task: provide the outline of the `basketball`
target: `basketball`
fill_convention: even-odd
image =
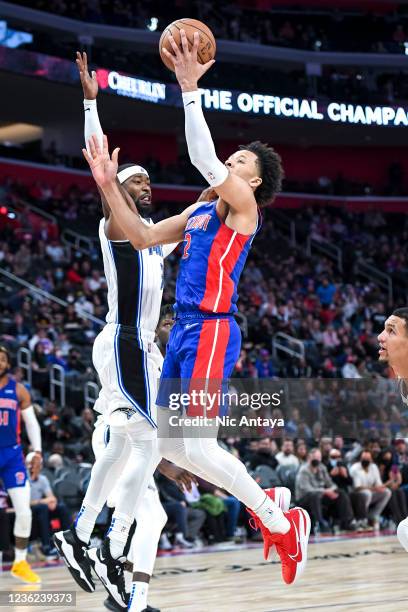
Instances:
[[[193,42],[193,36],[196,31],[199,33],[198,61],[203,65],[215,57],[216,49],[216,44],[215,39],[209,27],[199,20],[184,18],[173,22],[164,29],[159,42],[159,49],[161,58],[167,68],[174,71],[174,67],[171,61],[163,54],[162,49],[166,48],[170,53],[174,53],[169,40],[169,35],[172,35],[177,45],[181,47],[180,29],[184,29],[191,49]]]

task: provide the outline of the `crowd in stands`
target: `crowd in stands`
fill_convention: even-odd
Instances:
[[[283,9],[278,6],[268,10],[263,7],[257,10],[253,3],[247,8],[239,2],[226,2],[215,4],[207,0],[179,0],[174,4],[167,6],[161,2],[148,0],[131,1],[127,0],[116,0],[112,3],[108,0],[37,0],[30,2],[20,0],[15,4],[21,4],[56,14],[95,23],[146,29],[154,16],[158,21],[158,29],[163,30],[166,25],[176,19],[192,15],[208,24],[211,28],[216,38],[269,45],[321,51],[356,51],[386,53],[405,53],[404,43],[407,39],[408,20],[403,8],[380,16],[374,12],[342,12],[338,7],[328,8],[323,11],[301,8],[294,3],[294,9]]]

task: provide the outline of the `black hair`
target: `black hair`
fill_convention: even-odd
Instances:
[[[284,172],[280,155],[271,147],[266,144],[259,141],[254,141],[246,145],[240,145],[238,150],[248,150],[256,155],[262,182],[255,190],[255,198],[260,207],[265,206],[271,203],[274,199],[277,193],[281,191],[282,187],[282,181],[284,177]]]
[[[402,319],[405,321],[405,330],[408,335],[408,307],[403,307],[395,310],[392,314],[392,315]]]
[[[159,321],[160,323],[162,319],[166,318],[170,315],[173,319],[174,313],[172,305],[168,304],[161,307],[160,316]]]

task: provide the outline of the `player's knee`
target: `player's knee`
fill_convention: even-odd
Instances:
[[[15,536],[23,538],[28,538],[31,532],[32,516],[31,510],[21,513],[16,513],[14,528],[13,532]]]

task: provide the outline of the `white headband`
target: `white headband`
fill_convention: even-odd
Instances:
[[[149,179],[149,175],[148,172],[141,166],[137,165],[133,165],[126,168],[117,173],[117,177],[119,181],[120,184],[122,184],[129,178],[134,175],[138,174],[142,174],[148,177]]]

